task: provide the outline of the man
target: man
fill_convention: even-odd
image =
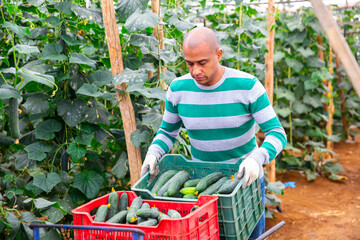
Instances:
[[[207,27],[200,27],[192,30],[186,35],[183,44],[183,52],[189,73],[173,81],[168,90],[162,124],[148,151],[141,170],[141,176],[150,170],[150,175],[156,175],[156,165],[158,160],[171,149],[176,138],[180,127],[183,123],[190,139],[192,159],[200,161],[221,161],[236,162],[241,158],[245,158],[239,167],[238,178],[243,178],[242,188],[244,188],[260,177],[263,199],[265,194],[263,172],[262,165],[269,163],[286,145],[286,135],[271,105],[263,85],[252,75],[233,69],[221,66],[219,62],[222,57],[222,51],[219,46],[215,33]],[[255,121],[265,133],[265,140],[261,146],[257,147],[255,132]],[[265,216],[263,215],[250,238],[256,238],[265,231]]]

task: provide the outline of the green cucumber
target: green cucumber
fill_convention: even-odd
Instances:
[[[167,192],[169,187],[172,182],[178,178],[178,176],[183,175],[183,171],[180,171],[178,172],[163,185],[157,193],[157,196],[163,196],[163,194]],[[169,194],[168,196],[170,196]]]
[[[240,181],[241,180],[235,177],[235,179],[233,180],[228,181],[230,182],[224,182],[226,183],[222,185],[218,191],[219,194],[229,194],[233,192],[233,191],[236,187]]]
[[[177,211],[172,209],[169,209],[167,215],[171,218],[181,218],[181,214]]]
[[[108,214],[107,219],[109,219],[116,215],[118,212],[118,202],[119,198],[117,192],[113,191],[114,192],[111,192],[108,198],[108,204],[110,204],[110,206],[108,210]]]
[[[184,171],[181,171],[178,173],[172,178],[170,179],[172,180],[169,186],[167,191],[169,196],[173,196],[181,189],[185,182],[189,180],[190,178],[190,174]]]
[[[164,197],[169,197],[167,192],[166,192],[161,196]]]
[[[136,215],[139,217],[146,218],[156,218],[158,217],[160,213],[159,209],[155,208],[150,208],[152,209],[140,209],[136,211]]]
[[[101,205],[97,210],[94,220],[96,222],[105,222],[108,211],[108,206],[106,205]]]
[[[159,223],[161,219],[166,219],[170,218],[167,214],[163,213],[160,213],[158,217],[158,219]]]
[[[158,220],[156,219],[150,218],[145,221],[138,224],[138,225],[147,226],[156,226],[158,224]]]
[[[20,137],[19,121],[19,117],[18,100],[15,98],[11,98],[7,101],[9,101],[8,108],[9,124],[9,128],[10,134],[12,138],[17,139]]]
[[[194,205],[190,211],[191,212],[192,212],[199,208],[199,206],[195,205],[195,207]]]
[[[184,188],[189,187],[196,187],[197,183],[202,179],[190,179],[192,180],[188,180],[186,183],[185,181]]]
[[[137,224],[139,224],[146,221],[148,220],[146,218],[138,217],[137,220]]]
[[[197,199],[199,198],[195,195],[194,195],[186,194],[188,195],[184,195],[183,198],[186,199]]]
[[[211,195],[217,192],[220,188],[228,179],[228,177],[224,177],[222,178],[216,182],[211,185],[199,194],[199,196],[206,195]]]
[[[150,205],[147,203],[143,203],[140,209],[150,209]]]
[[[196,190],[196,187],[184,187],[186,188],[182,188],[180,191],[181,194],[186,195],[197,195],[195,194]]]
[[[124,193],[120,196],[119,204],[119,208],[118,206],[119,211],[127,210],[128,204],[128,196],[126,192],[122,192]]]
[[[164,173],[158,178],[153,187],[150,191],[156,195],[157,195],[157,193],[163,185],[175,175],[178,171],[179,170],[169,170]]]
[[[122,210],[124,211],[121,211],[114,215],[114,216],[105,222],[109,223],[125,223],[126,221],[127,212],[129,211],[125,210]]]
[[[128,223],[135,223],[137,221],[137,217],[136,212],[142,205],[142,201],[141,197],[136,197],[132,202],[129,209],[127,214],[126,219]]]
[[[197,185],[196,186],[196,190],[199,194],[200,193],[210,186],[212,184],[216,182],[225,175],[221,172],[215,172],[208,175],[201,179]]]

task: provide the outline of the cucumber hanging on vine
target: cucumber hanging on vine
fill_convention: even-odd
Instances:
[[[15,98],[10,98],[9,101],[8,109],[9,123],[9,128],[12,138],[17,139],[20,137],[19,120],[19,119],[18,100]]]

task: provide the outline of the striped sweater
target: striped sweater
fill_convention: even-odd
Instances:
[[[147,154],[154,154],[158,159],[169,151],[172,147],[182,124],[185,124],[191,145],[192,160],[209,161],[224,161],[235,162],[241,158],[250,157],[254,159],[261,165],[269,163],[286,145],[286,134],[273,109],[263,85],[253,75],[226,67],[223,76],[214,86],[203,86],[199,84],[188,74],[174,80],[168,88],[162,124],[149,149]],[[261,146],[257,146],[255,134],[255,123],[257,123],[265,134],[265,139]],[[261,169],[260,177],[264,174]]]

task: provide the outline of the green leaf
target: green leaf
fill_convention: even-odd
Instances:
[[[56,27],[58,27],[61,23],[59,18],[54,16],[50,16],[46,18],[42,21],[47,22]]]
[[[98,91],[97,87],[94,85],[85,83],[78,89],[77,94],[81,94],[86,96],[95,97],[99,97],[103,94],[102,93]]]
[[[42,93],[34,93],[29,97],[23,105],[29,112],[31,114],[37,114],[44,113],[49,110],[49,107],[50,105],[47,99],[48,99],[48,96]]]
[[[162,122],[163,115],[157,110],[156,110],[153,108],[151,108],[149,112],[145,115],[144,114],[142,122],[144,125],[151,126],[154,130],[154,132],[157,132]]]
[[[276,194],[281,195],[283,194],[283,191],[285,188],[284,184],[280,181],[276,181],[278,182],[269,182],[267,186],[267,190],[268,192],[272,192]]]
[[[62,54],[63,48],[61,44],[57,43],[50,43],[45,45],[43,50],[42,53],[41,59],[46,60],[55,60],[62,61],[67,60],[67,58],[66,56]]]
[[[160,21],[157,15],[150,11],[145,11],[144,13],[139,9],[138,9],[126,20],[125,25],[124,25],[128,32],[135,32],[143,30],[149,27],[155,27],[159,22]]]
[[[103,25],[103,18],[102,11],[97,9],[94,9],[83,7],[77,4],[73,4],[71,7],[71,9],[75,14],[75,15],[84,19],[89,19],[92,21],[94,20],[102,29]]]
[[[141,145],[141,143],[146,143],[150,141],[150,137],[151,137],[149,132],[148,131],[144,131],[142,132],[138,129],[135,130],[135,131],[131,133],[131,142],[135,145],[133,146],[140,147]]]
[[[116,163],[112,169],[112,173],[114,173],[118,179],[123,179],[125,176],[128,170],[128,160],[127,156],[125,152],[122,152],[119,158]]]
[[[19,36],[20,39],[23,39],[26,34],[30,34],[30,32],[29,28],[25,27],[21,27],[15,24],[8,22],[5,21],[2,25],[3,27],[8,29],[15,33],[15,34]]]
[[[103,183],[103,179],[97,172],[90,170],[90,171],[77,174],[74,178],[73,187],[81,191],[88,199],[92,199],[96,197]]]
[[[294,109],[296,113],[301,114],[310,112],[313,109],[304,104],[298,101],[296,101],[293,105],[293,109]]]
[[[64,40],[69,46],[74,46],[83,44],[82,43],[82,42],[78,40],[75,40],[70,36],[66,34],[62,35],[59,37]]]
[[[57,208],[53,207],[51,207],[41,212],[42,215],[48,218],[51,223],[56,223],[58,222],[65,216],[63,212]]]
[[[164,79],[166,84],[170,85],[173,80],[177,78],[174,72],[167,70],[163,73],[161,73],[160,78]]]
[[[149,0],[123,0],[118,2],[118,6],[116,8],[117,15],[119,16],[122,21],[126,20],[127,18],[139,8],[140,10],[144,11],[147,7]]]
[[[10,235],[6,237],[10,237],[8,238],[13,239],[12,237],[16,235],[20,228],[20,223],[19,219],[11,212],[9,211],[7,212],[6,221],[11,224]]]
[[[281,202],[281,201],[276,195],[272,194],[266,194],[265,199],[265,204],[268,206],[279,206]]]
[[[168,20],[169,22],[169,24],[174,25],[178,30],[182,32],[187,30],[193,28],[195,25],[191,23],[185,21],[179,20],[177,16],[175,15],[174,15]]]
[[[79,145],[76,143],[72,142],[71,144],[70,142],[68,149],[66,151],[70,156],[75,163],[81,160],[85,155],[87,151],[84,147]]]
[[[15,50],[21,54],[25,54],[40,53],[40,52],[37,46],[23,45],[18,44],[14,46]]]
[[[36,125],[35,130],[36,128],[36,137],[37,139],[48,140],[53,139],[55,136],[55,132],[59,132],[62,128],[62,124],[58,121],[54,119],[49,119]]]
[[[71,14],[72,13],[71,9],[72,3],[73,2],[67,1],[63,2],[56,2],[55,4],[55,8],[58,10],[63,12],[67,14]]]
[[[324,167],[324,171],[328,173],[337,174],[339,172],[345,171],[344,170],[344,168],[339,164],[335,162],[327,162],[325,166]]]
[[[75,142],[83,145],[90,145],[93,138],[94,138],[93,134],[83,133],[81,135],[76,137],[75,140]]]
[[[316,179],[318,175],[317,173],[309,169],[306,169],[305,172],[306,176],[308,181],[312,181],[316,180]]]
[[[36,221],[38,220],[35,215],[30,212],[25,212],[27,211],[23,212],[22,211],[20,219],[21,221],[30,222]]]
[[[91,67],[95,69],[96,67],[96,61],[91,59],[90,59],[84,55],[80,53],[72,53],[70,59],[69,63],[83,64]]]
[[[285,61],[288,66],[288,67],[292,68],[295,72],[300,72],[304,66],[301,62],[296,59],[291,59],[287,58],[286,61]]]
[[[65,121],[70,127],[75,127],[82,119],[83,113],[85,106],[86,106],[84,102],[78,99],[75,99],[72,104],[69,100],[63,100],[58,104],[57,109],[58,113]]]
[[[44,143],[40,142],[36,142],[32,144],[31,144],[26,147],[25,146],[25,151],[29,152],[28,153],[28,158],[34,160],[41,161],[45,159],[47,155],[46,154],[46,153],[51,151],[52,147]]]
[[[330,135],[332,136],[327,136],[328,141],[336,142],[340,142],[341,140],[341,136],[339,135]]]
[[[308,93],[304,96],[303,101],[303,102],[309,105],[315,107],[313,108],[317,108],[323,106],[323,104],[321,100],[321,97],[318,95],[310,96]]]
[[[147,79],[148,77],[146,72],[142,70],[135,70],[135,71],[128,68],[124,68],[126,69],[120,74],[114,75],[113,82],[114,85],[119,85],[124,82],[130,85],[137,83],[144,83]]]
[[[39,209],[43,209],[53,205],[57,203],[55,202],[49,201],[43,198],[36,198],[38,199],[34,199],[34,203],[36,208]]]
[[[295,94],[291,91],[283,87],[279,87],[276,91],[275,89],[275,93],[278,99],[283,98],[284,98],[292,102],[295,102],[296,100]]]
[[[280,51],[276,51],[274,54],[273,59],[274,59],[274,63],[278,62],[284,58],[285,58],[285,53]]]
[[[147,88],[142,84],[136,84],[132,85],[127,88],[127,92],[131,93],[134,92],[138,92],[148,98],[152,98],[157,99],[164,101],[166,100],[166,91],[161,88],[157,87],[158,88]]]
[[[24,80],[22,84],[20,83],[17,85],[21,85],[22,88],[27,84],[31,82],[36,82],[42,84],[43,84],[52,88],[55,86],[54,79],[54,77],[50,75],[43,74],[26,69],[24,68],[22,68],[17,71],[17,72],[20,76],[24,78]]]
[[[291,109],[288,107],[284,108],[281,108],[276,110],[276,113],[282,117],[282,118],[286,118],[287,117],[292,113],[292,109]]]
[[[110,125],[110,120],[109,122],[108,114],[109,114],[107,110],[99,107],[94,106],[90,108],[88,108],[87,115],[88,121],[91,123],[97,124],[98,123],[102,123],[108,125]]]
[[[300,52],[301,55],[305,58],[306,58],[310,56],[315,55],[315,54],[310,48],[306,48],[306,50],[304,47],[302,47],[296,50],[299,52]]]
[[[61,180],[58,174],[54,172],[52,172],[48,174],[47,177],[43,174],[39,175],[34,178],[34,180],[33,184],[37,187],[48,193],[52,190],[54,186],[61,182]]]
[[[111,72],[107,70],[99,70],[95,72],[91,74],[90,73],[90,78],[94,83],[95,85],[99,87],[103,87],[103,86],[111,83],[113,78]]]
[[[148,36],[144,34],[132,34],[130,38],[130,44],[141,47],[142,46],[146,47],[147,46],[155,46],[159,44],[159,42],[153,35],[149,36]]]
[[[13,87],[9,85],[5,85],[0,86],[0,99],[8,99],[13,98],[20,99],[21,97],[19,90],[18,90]]]

